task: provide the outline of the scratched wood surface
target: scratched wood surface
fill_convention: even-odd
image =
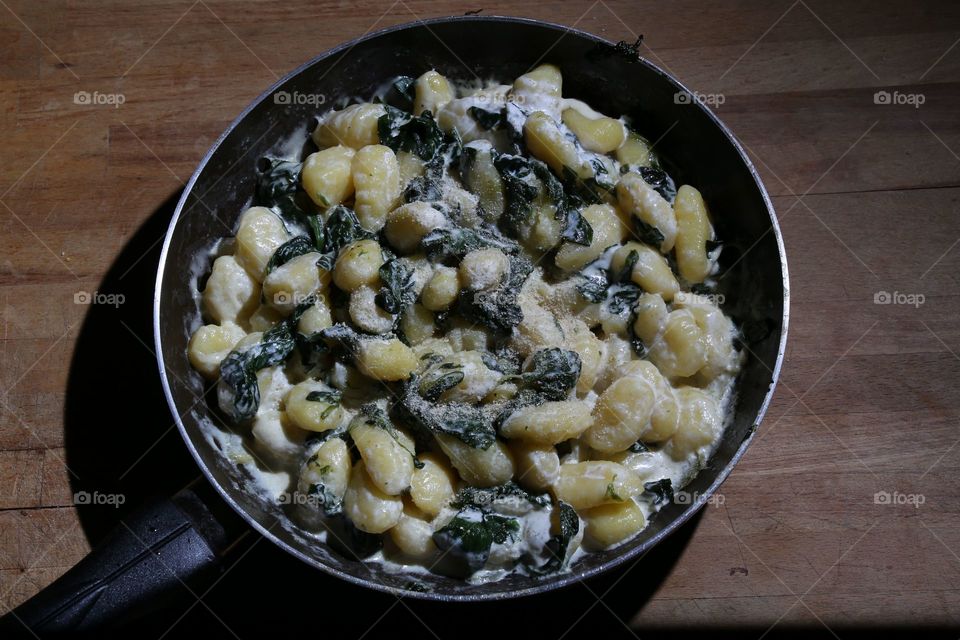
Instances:
[[[643,54],[719,104],[715,109],[748,148],[775,202],[788,252],[792,289],[791,333],[781,384],[754,444],[704,514],[634,568],[554,599],[535,599],[530,606],[553,607],[557,636],[602,624],[624,633],[711,626],[756,631],[805,627],[821,632],[891,625],[945,627],[960,624],[959,446],[960,306],[960,4],[949,2],[778,0],[774,2],[436,2],[265,2],[217,0],[79,3],[0,1],[0,375],[0,612],[16,606],[73,566],[131,505],[154,490],[176,489],[197,474],[167,416],[154,367],[149,312],[158,247],[175,197],[208,146],[244,106],[280,75],[339,42],[384,26],[483,8],[483,14],[521,15],[568,24],[618,41],[644,34]],[[280,568],[334,590],[341,584],[312,575],[266,543],[251,550],[185,618],[244,637],[244,585]],[[375,607],[353,630],[400,622],[449,635],[435,608],[403,603],[382,619]],[[76,506],[80,490],[124,493],[126,505]],[[76,304],[78,292],[100,293],[101,304]],[[903,104],[876,104],[879,90]],[[876,304],[883,291],[898,295],[892,304]]]

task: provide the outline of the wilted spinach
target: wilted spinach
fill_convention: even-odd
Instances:
[[[533,265],[527,258],[517,255],[511,255],[509,261],[509,271],[497,287],[479,291],[465,290],[461,291],[458,306],[460,313],[469,321],[481,324],[500,333],[508,332],[523,320],[523,315],[518,302],[518,297],[522,286],[533,269]]]
[[[316,250],[312,241],[305,236],[297,236],[286,242],[277,248],[267,263],[265,270],[265,275],[296,257],[309,253]]]
[[[340,249],[358,240],[372,238],[376,236],[362,227],[354,211],[343,205],[339,205],[330,210],[324,229],[323,255],[317,262],[318,266],[327,270],[332,270]]]
[[[380,143],[390,148],[395,152],[406,151],[414,154],[426,161],[433,159],[436,153],[444,141],[444,134],[429,111],[417,116],[385,104],[386,113],[378,119],[378,130]]]
[[[420,395],[421,376],[415,373],[403,385],[400,400],[394,407],[399,411],[405,422],[409,422],[421,429],[429,432],[450,435],[475,448],[488,449],[495,441],[496,433],[491,421],[480,408],[461,402],[437,403],[429,401]]]
[[[672,487],[672,482],[668,477],[660,480],[644,483],[645,493],[649,495],[652,499],[654,506],[660,506],[671,503],[674,497],[674,491]]]
[[[658,167],[639,167],[638,171],[643,179],[666,200],[673,205],[675,200],[677,191],[676,186],[672,178],[662,169]]]
[[[254,417],[259,406],[260,396],[256,373],[261,369],[282,363],[294,349],[295,343],[290,323],[285,321],[278,324],[263,334],[260,342],[242,351],[234,351],[227,355],[221,364],[221,378],[233,393],[233,398],[231,416],[235,422],[242,422]]]
[[[524,385],[538,392],[548,400],[557,401],[567,398],[571,390],[575,388],[581,372],[581,358],[576,352],[558,348],[546,348],[538,351],[532,356],[529,370],[522,375],[521,379]]]
[[[468,114],[474,119],[481,128],[488,131],[499,129],[506,121],[505,110],[495,111],[488,111],[475,106],[472,106],[467,109]]]
[[[496,514],[485,513],[477,508],[467,508],[462,511],[447,524],[433,534],[434,541],[439,549],[461,559],[466,562],[471,571],[475,571],[483,567],[489,557],[491,547],[494,543],[501,544],[514,539],[521,529],[519,521],[515,518]]]
[[[519,252],[519,247],[515,241],[502,235],[497,231],[480,228],[472,229],[458,227],[456,228],[436,229],[425,236],[420,243],[430,262],[457,263],[469,252],[483,248],[497,248],[509,255]]]
[[[576,537],[580,528],[580,519],[575,509],[570,505],[562,501],[557,504],[559,525],[559,532],[550,538],[544,547],[548,560],[534,571],[539,574],[553,573],[563,569],[569,561],[569,550],[571,541]]]
[[[413,303],[416,298],[416,293],[414,288],[413,271],[401,260],[394,258],[382,264],[379,270],[379,275],[383,285],[375,297],[376,304],[386,312],[392,314],[398,314],[406,307]]]

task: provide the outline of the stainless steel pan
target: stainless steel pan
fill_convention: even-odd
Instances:
[[[454,601],[506,599],[555,589],[599,573],[644,553],[688,520],[725,479],[748,446],[767,408],[779,373],[787,334],[789,286],[782,240],[770,200],[756,172],[732,133],[677,80],[625,47],[558,25],[516,18],[457,17],[418,22],[374,33],[326,52],[280,80],[242,112],[207,153],[185,189],[167,233],[157,277],[154,316],[157,354],[166,397],[188,449],[216,492],[252,528],[284,550],[316,568],[357,584],[410,597]],[[685,490],[700,500],[665,507],[639,536],[615,550],[591,554],[574,564],[572,572],[541,578],[517,576],[478,586],[442,576],[416,576],[427,588],[410,592],[408,576],[386,573],[381,567],[313,542],[288,521],[281,508],[244,489],[244,475],[223,456],[201,428],[214,408],[195,399],[204,392],[204,383],[186,360],[187,340],[199,313],[188,266],[218,238],[224,236],[250,201],[255,185],[257,162],[279,141],[303,130],[314,117],[341,99],[371,95],[385,80],[400,74],[416,76],[432,67],[453,79],[512,79],[541,62],[557,63],[564,73],[564,96],[580,98],[606,114],[627,114],[667,161],[676,180],[698,186],[711,206],[718,234],[725,244],[722,262],[727,272],[719,282],[725,309],[744,327],[749,358],[739,379],[734,418],[710,462]],[[193,490],[144,510],[128,532],[120,532],[49,590],[18,610],[21,618],[38,628],[92,626],[119,618],[147,592],[157,595],[175,578],[190,579],[203,572],[229,544],[232,530],[197,497],[203,491]],[[294,97],[323,94],[326,106],[316,107],[317,100]]]

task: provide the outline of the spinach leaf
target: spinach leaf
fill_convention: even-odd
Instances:
[[[518,297],[522,286],[533,269],[533,264],[527,259],[518,255],[511,255],[509,261],[509,272],[497,287],[480,291],[464,290],[460,293],[458,310],[468,321],[481,324],[500,333],[506,333],[522,321],[523,315],[518,302]]]
[[[378,130],[380,143],[391,148],[394,152],[405,151],[415,154],[425,161],[433,159],[437,151],[444,142],[444,135],[429,111],[425,111],[422,115],[414,116],[386,104],[386,113],[378,119]]]
[[[504,188],[505,205],[503,219],[503,223],[508,230],[515,233],[527,222],[532,211],[533,200],[539,195],[539,188],[529,160],[521,155],[497,154],[492,156],[494,165],[500,175]]]
[[[534,570],[540,575],[557,572],[565,567],[569,560],[569,550],[571,541],[575,538],[580,529],[580,519],[575,509],[570,505],[562,501],[557,504],[559,525],[559,532],[546,543],[544,550],[548,557],[546,562]]]
[[[570,391],[575,388],[581,372],[581,358],[576,352],[553,347],[539,350],[532,356],[529,370],[522,375],[523,384],[543,395],[546,399],[555,401],[562,400],[568,397]]]
[[[546,164],[538,160],[532,160],[531,164],[535,174],[541,181],[547,194],[555,206],[556,210],[556,220],[566,220],[564,229],[561,235],[561,239],[588,247],[593,241],[593,229],[588,220],[582,216],[581,209],[584,203],[577,196],[572,196],[566,192],[563,185],[554,175]]]
[[[630,309],[638,299],[642,292],[638,286],[632,283],[629,283],[612,288],[608,296],[606,306],[608,312],[614,315],[618,315]]]
[[[640,240],[645,243],[657,248],[661,246],[665,239],[663,233],[657,228],[645,222],[638,217],[634,216],[633,221],[636,236]]]
[[[645,493],[650,495],[653,501],[654,506],[660,506],[671,503],[674,497],[674,491],[672,487],[672,482],[668,477],[660,480],[644,483]]]
[[[438,180],[425,176],[418,176],[410,181],[404,190],[402,197],[405,203],[417,201],[435,202],[442,199],[442,190]]]
[[[561,234],[561,239],[570,242],[584,246],[589,246],[593,240],[593,229],[591,224],[582,214],[579,209],[569,209],[567,216],[566,226]]]
[[[385,311],[391,314],[398,314],[406,307],[413,303],[416,299],[415,287],[412,270],[403,262],[397,259],[392,259],[383,263],[379,269],[379,275],[383,285],[375,297],[376,304]]]
[[[472,106],[467,109],[468,114],[476,121],[481,128],[488,131],[498,129],[505,123],[506,119],[504,110],[496,112],[485,110],[475,106]]]
[[[265,275],[296,257],[315,251],[315,247],[312,241],[305,236],[300,235],[295,237],[278,247],[269,260],[265,268]]]
[[[261,173],[256,186],[256,197],[258,202],[264,206],[284,211],[291,203],[287,198],[292,198],[297,191],[302,164],[298,162],[285,160],[277,158],[265,158],[269,164],[265,171]]]
[[[315,483],[310,485],[306,493],[307,497],[315,503],[328,517],[342,512],[342,499],[334,494],[322,483]]]
[[[384,102],[399,108],[412,111],[415,97],[415,79],[409,76],[401,75],[392,82],[390,87],[384,96]]]
[[[461,402],[441,403],[431,402],[420,395],[421,375],[414,374],[404,383],[399,403],[394,405],[406,422],[411,423],[420,429],[428,432],[445,434],[453,436],[472,447],[487,450],[496,439],[496,432],[490,420],[480,408]]]
[[[638,171],[643,179],[666,200],[673,205],[675,200],[677,191],[676,186],[672,178],[664,171],[658,167],[639,167]]]
[[[323,234],[319,216],[314,213],[305,212],[297,202],[298,185],[302,167],[302,163],[275,158],[265,158],[269,164],[266,170],[262,172],[257,182],[255,193],[257,204],[273,209],[287,224],[294,223],[306,224],[313,235],[314,246],[319,250],[323,242]]]
[[[649,448],[641,441],[639,440],[629,446],[628,451],[635,453],[639,453],[648,452]]]
[[[515,241],[502,235],[498,232],[481,228],[473,229],[458,227],[446,229],[436,229],[425,236],[420,243],[430,262],[457,263],[468,253],[477,249],[490,247],[499,249],[508,255],[516,254],[520,249]]]
[[[328,271],[332,270],[340,250],[346,246],[357,240],[372,238],[376,236],[362,227],[356,214],[346,206],[338,205],[330,211],[323,231],[322,256],[317,262],[318,266]]]
[[[613,278],[613,282],[618,283],[628,283],[632,282],[632,273],[639,259],[639,253],[635,250],[631,250],[628,254],[621,269]]]
[[[431,403],[437,401],[443,393],[461,383],[465,377],[462,365],[452,362],[445,362],[436,366],[429,367],[424,374],[418,389],[420,396]]]
[[[459,490],[449,505],[456,509],[471,507],[479,509],[488,510],[499,503],[509,503],[510,508],[516,508],[516,503],[525,502],[534,507],[544,507],[551,504],[550,494],[535,495],[523,489],[512,480],[504,484],[493,487],[483,488],[471,486],[467,486]]]
[[[473,508],[463,511],[452,519],[448,524],[434,533],[433,538],[438,548],[464,560],[470,569],[475,571],[483,567],[489,557],[491,547],[494,543],[501,544],[516,538],[521,528],[518,519],[496,514],[489,514]]]
[[[505,375],[509,376],[518,374],[520,370],[520,359],[519,354],[508,348],[503,348],[494,353],[486,351],[481,353],[481,358],[484,364],[488,369],[499,372]]]
[[[600,204],[612,197],[612,193],[615,188],[615,184],[604,179],[607,171],[603,164],[598,161],[592,163],[595,173],[594,177],[582,178],[574,171],[568,167],[564,167],[561,180],[568,197],[572,202],[580,204]]]
[[[325,234],[324,251],[336,253],[341,249],[351,243],[358,240],[372,238],[376,235],[362,227],[355,212],[343,205],[338,205],[329,214],[325,227]]]
[[[255,415],[259,406],[260,396],[256,375],[258,370],[282,363],[294,349],[295,343],[289,322],[284,321],[278,324],[263,334],[260,342],[242,351],[232,351],[221,363],[221,378],[233,394],[231,417],[238,423],[248,420]]]

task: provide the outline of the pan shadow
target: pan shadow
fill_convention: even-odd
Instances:
[[[117,294],[114,299],[122,304],[91,304],[80,330],[69,372],[64,411],[66,463],[71,472],[71,482],[81,525],[88,540],[93,546],[126,515],[154,495],[171,495],[200,474],[175,428],[163,394],[153,344],[152,312],[154,287],[162,241],[181,193],[171,194],[126,243],[97,289],[100,294]]]
[[[535,637],[559,637],[572,628],[570,635],[603,629],[606,635],[630,633],[625,626],[667,577],[698,526],[698,514],[639,562],[630,562],[599,577],[555,592],[495,603],[439,603],[397,598],[358,587],[317,571],[250,532],[223,562],[223,573],[213,587],[184,590],[178,601],[136,622],[123,632],[149,638],[203,635],[207,638],[249,636],[250,632],[315,633],[321,629],[338,637],[373,637],[388,633],[431,637],[431,630],[439,637],[472,635],[466,624],[495,628],[509,620],[511,632],[528,632]],[[202,475],[183,444],[165,400],[153,348],[153,293],[162,240],[181,193],[172,193],[131,237],[101,282],[97,292],[123,294],[122,305],[91,305],[80,331],[70,369],[65,404],[66,463],[73,473],[72,490],[94,497],[77,511],[88,541],[94,546],[127,515],[153,497],[171,495]],[[122,504],[97,504],[97,496],[121,496]],[[591,591],[605,602],[599,605]]]

